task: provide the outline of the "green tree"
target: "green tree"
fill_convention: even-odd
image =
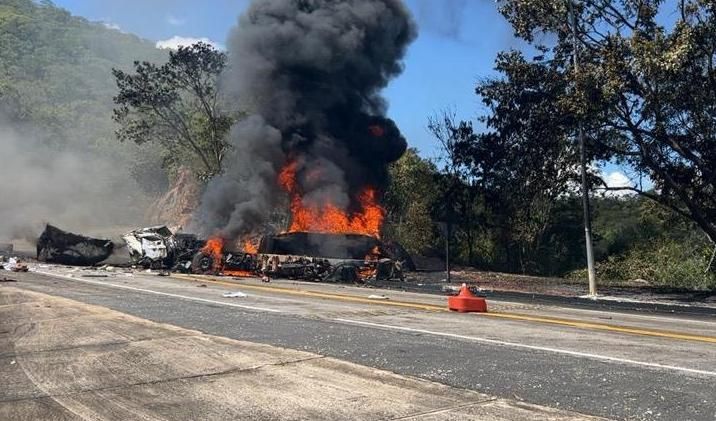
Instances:
[[[597,266],[597,273],[601,282],[620,282],[638,279],[646,280],[652,285],[696,289],[716,288],[716,275],[706,271],[712,250],[703,234],[693,222],[647,198],[636,196],[631,197],[610,197],[600,198],[594,201],[595,250],[598,261]],[[573,275],[583,279],[584,273],[577,271]]]
[[[398,161],[392,164],[390,169],[391,183],[384,199],[387,212],[387,220],[385,237],[398,242],[411,253],[418,254],[423,254],[430,250],[436,242],[435,227],[432,218],[432,210],[437,199],[437,188],[435,180],[436,168],[432,163],[420,157],[416,149],[410,148]]]
[[[160,66],[149,62],[135,62],[133,75],[118,69],[113,70],[119,92],[113,100],[118,106],[114,112],[114,120],[121,125],[116,134],[121,141],[127,140],[140,144],[147,142],[158,142],[169,151],[168,158],[192,169],[202,178],[208,178],[221,172],[223,160],[228,147],[225,137],[235,119],[222,103],[217,86],[217,81],[226,63],[226,54],[205,43],[199,43],[170,52],[168,62]]]
[[[471,122],[457,122],[453,111],[445,111],[440,114],[429,118],[427,127],[439,144],[441,155],[438,161],[441,165],[440,172],[437,178],[437,186],[440,193],[438,202],[435,208],[435,215],[443,226],[443,235],[447,237],[447,241],[451,244],[453,259],[468,264],[475,264],[477,257],[477,240],[480,230],[484,228],[481,219],[481,209],[479,205],[485,201],[480,200],[475,183],[474,173],[469,163],[462,152],[462,145],[470,144],[476,137]]]
[[[566,119],[570,116],[581,119],[586,126],[593,156],[618,162],[653,180],[654,188],[646,188],[638,182],[626,187],[602,187],[608,190],[631,190],[660,204],[696,223],[712,242],[716,241],[716,71],[716,3],[712,0],[683,0],[678,2],[648,1],[585,0],[574,2],[580,59],[583,64],[578,75],[571,69],[570,58],[574,52],[570,25],[568,1],[539,0],[535,1],[500,0],[500,9],[520,37],[536,46],[535,33],[553,33],[555,42],[538,58],[554,71],[546,75],[533,75],[535,79],[549,78],[573,86],[553,99],[560,106],[554,111]],[[657,20],[660,15],[676,16],[675,24],[666,27]],[[525,60],[516,56],[513,60]]]
[[[446,197],[446,203],[462,204],[457,214],[462,226],[471,262],[475,261],[473,254],[475,247],[484,248],[475,243],[478,235],[482,237],[481,242],[490,242],[490,266],[503,270],[538,273],[544,272],[543,249],[557,199],[569,193],[574,185],[576,158],[565,123],[555,111],[554,97],[565,91],[565,83],[542,76],[551,69],[521,60],[516,52],[499,56],[497,68],[506,75],[506,80],[488,80],[478,85],[477,92],[492,113],[481,119],[487,130],[478,135],[469,122],[455,122],[451,115],[445,114],[439,119],[432,119],[429,127],[439,141],[450,163],[445,172],[451,179],[463,181],[451,186],[463,190],[458,199]]]

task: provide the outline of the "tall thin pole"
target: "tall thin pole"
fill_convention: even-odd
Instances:
[[[451,282],[450,263],[450,233],[451,229],[450,222],[446,222],[446,232],[445,247],[446,247],[445,251],[446,255],[445,264],[446,264],[445,268],[446,272],[446,282],[449,283]]]
[[[582,197],[585,233],[585,241],[588,272],[589,288],[589,296],[597,296],[596,274],[595,271],[592,239],[591,214],[590,207],[589,190],[587,176],[587,163],[584,132],[581,117],[578,121],[578,138],[580,150],[581,170]],[[573,46],[573,64],[575,75],[579,75],[579,48],[577,18],[573,0],[568,0],[572,24]]]

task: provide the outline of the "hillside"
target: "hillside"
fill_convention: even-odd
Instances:
[[[111,119],[112,98],[116,89],[110,73],[112,67],[128,68],[134,60],[162,61],[165,54],[150,42],[71,15],[47,2],[36,3],[30,0],[4,0],[0,6],[0,99],[5,114],[14,121],[28,123],[51,134],[53,145],[81,142],[93,147],[115,144]]]
[[[72,15],[48,1],[35,2],[31,0],[3,0],[0,4],[0,177],[4,182],[0,184],[0,237],[17,236],[19,232],[35,231],[44,222],[52,221],[61,225],[82,229],[106,223],[132,223],[140,218],[147,198],[142,192],[157,192],[166,178],[160,167],[160,156],[158,152],[120,143],[114,135],[115,127],[111,117],[116,86],[110,70],[114,67],[128,69],[135,60],[164,61],[167,54],[151,42]],[[117,205],[130,201],[136,204],[120,212]],[[138,185],[135,180],[149,180]]]

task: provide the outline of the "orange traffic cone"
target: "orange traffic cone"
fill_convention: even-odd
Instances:
[[[487,304],[485,299],[474,295],[464,282],[458,294],[459,295],[448,297],[448,306],[449,310],[463,313],[468,312],[487,312]]]

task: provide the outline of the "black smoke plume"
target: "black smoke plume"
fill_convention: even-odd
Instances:
[[[364,187],[372,185],[380,194],[388,183],[388,164],[398,159],[406,150],[406,141],[393,121],[385,117],[386,103],[380,92],[402,69],[402,59],[410,42],[416,37],[416,27],[402,0],[255,0],[232,31],[228,40],[229,69],[222,82],[222,89],[243,109],[249,110],[252,116],[237,123],[230,133],[232,153],[225,162],[225,172],[210,181],[195,217],[195,228],[205,235],[219,234],[230,239],[255,230],[285,195],[277,183],[278,174],[289,159],[296,163],[298,187],[306,205],[334,204],[350,212],[357,209],[357,196]]]

